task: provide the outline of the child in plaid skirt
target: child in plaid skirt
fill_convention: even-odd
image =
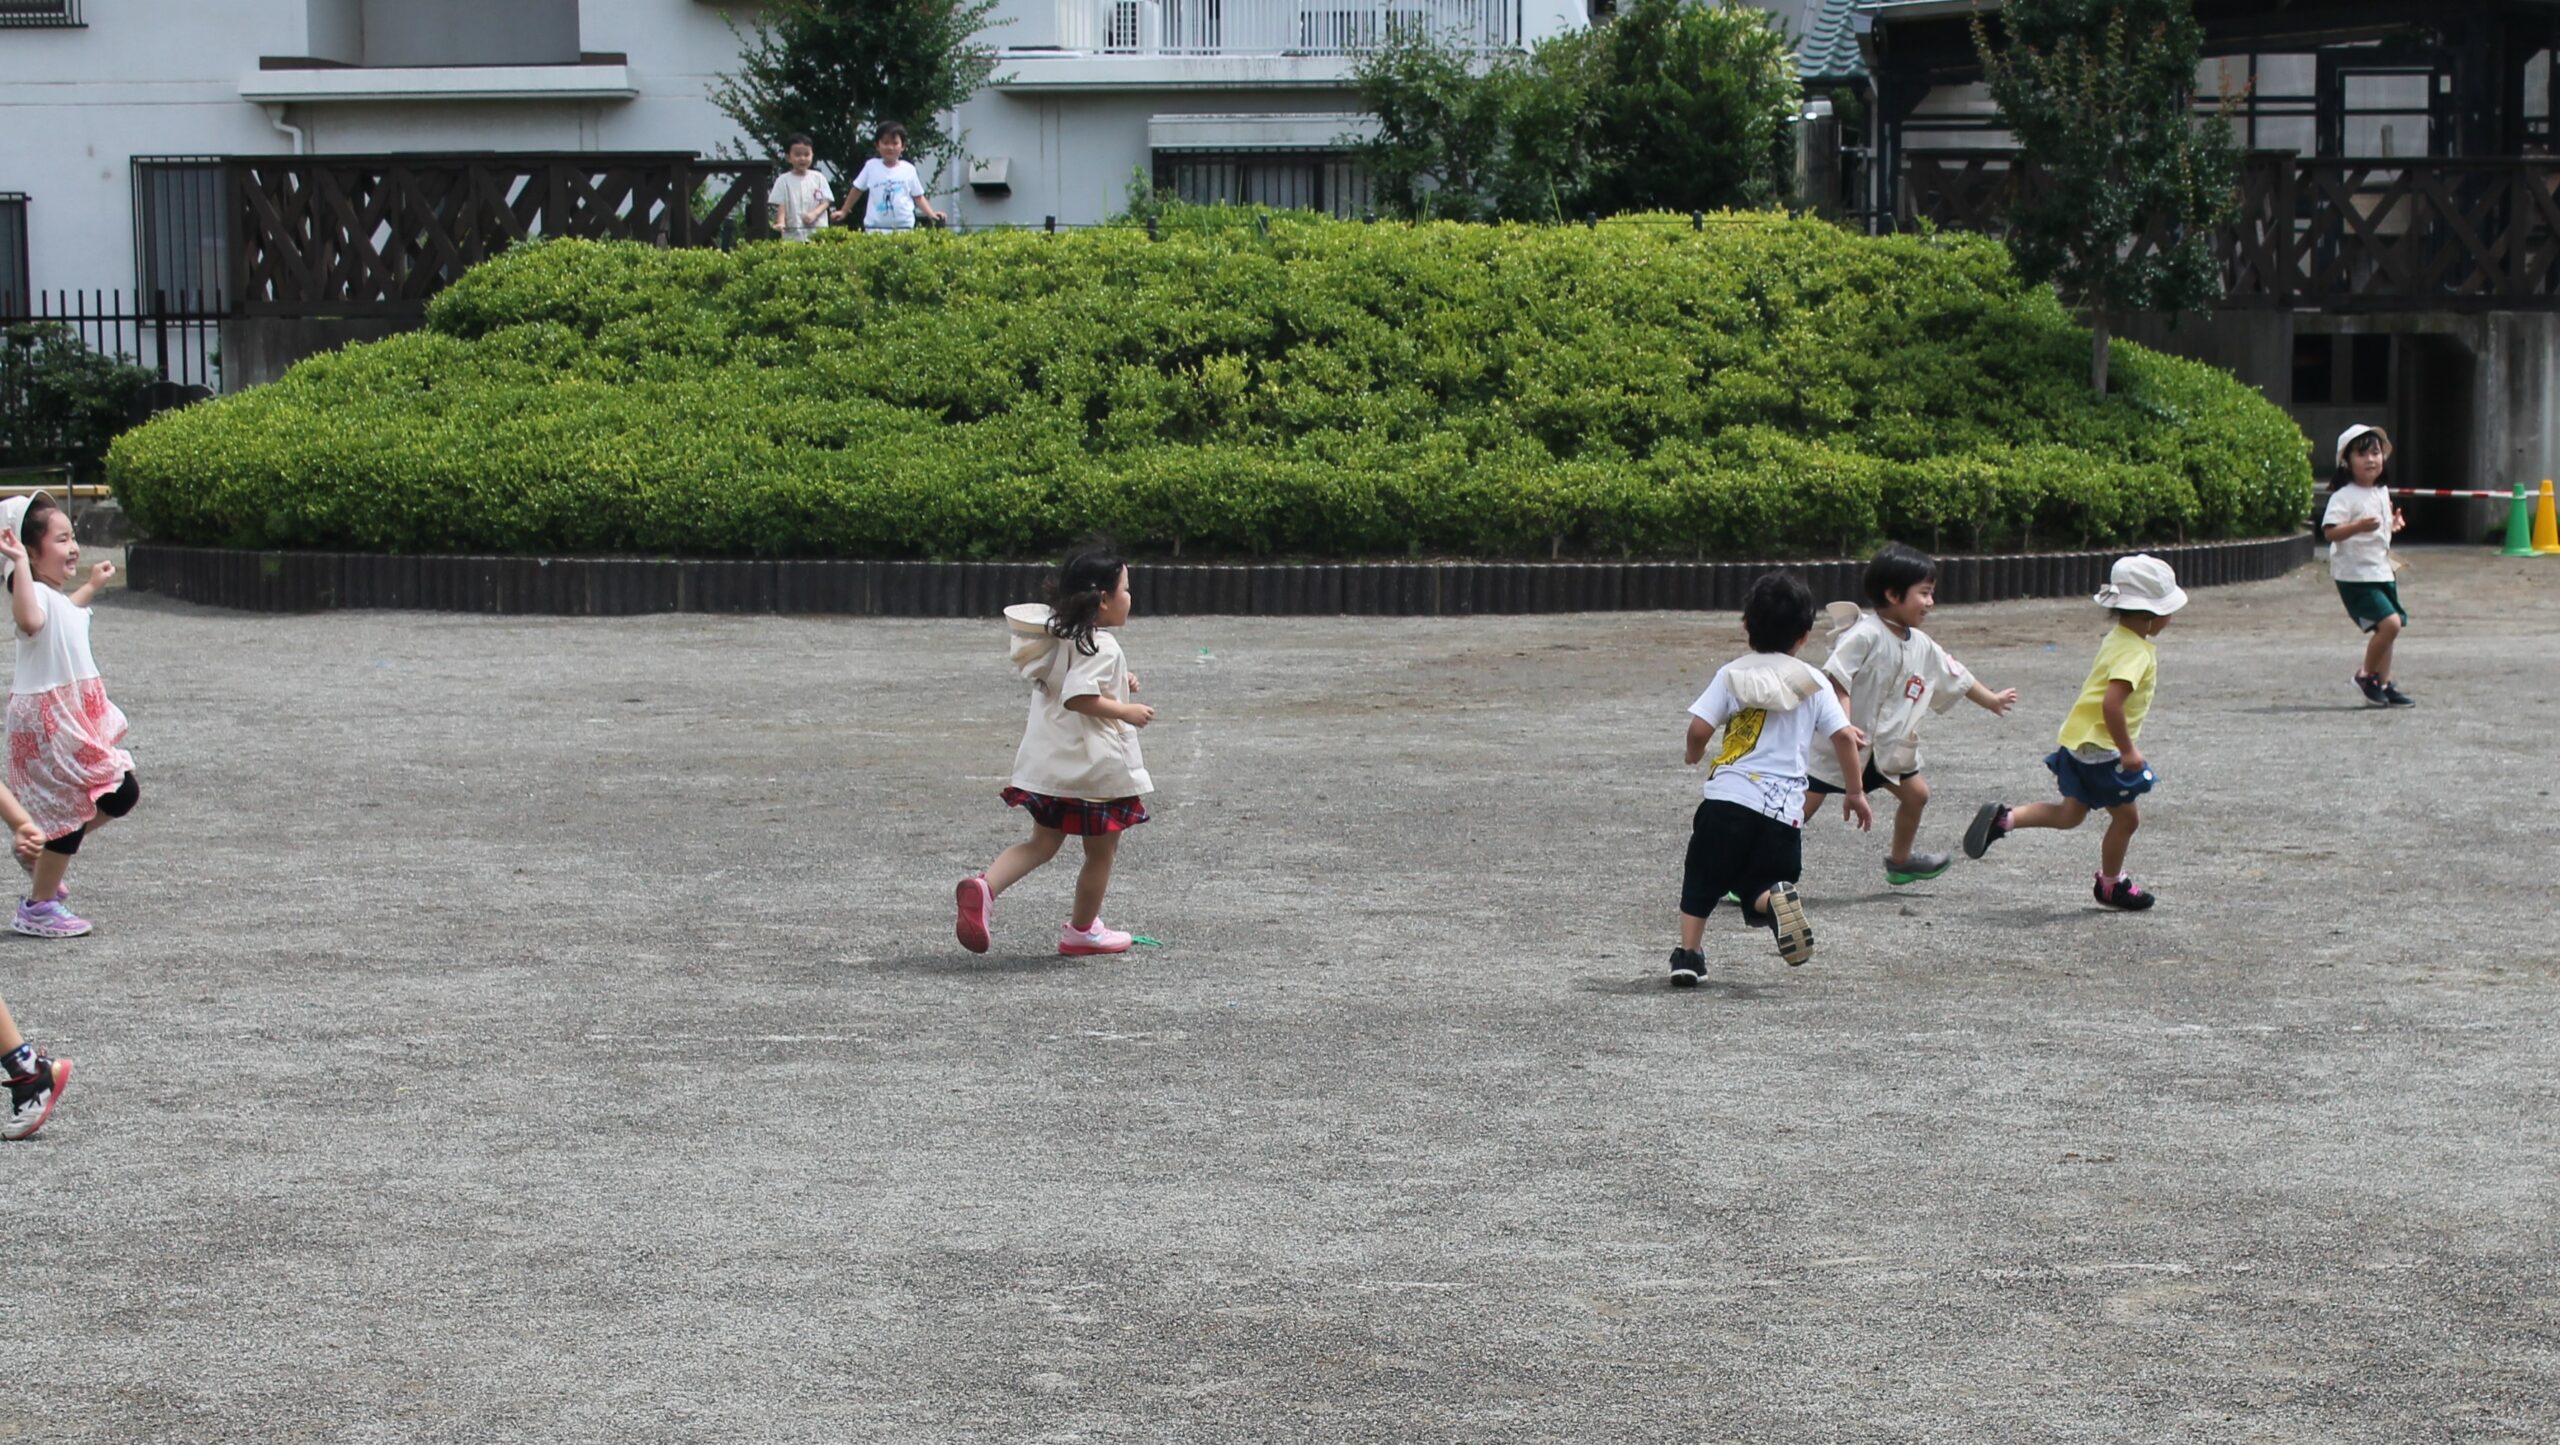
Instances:
[[[1128,567],[1106,548],[1071,555],[1050,587],[1051,602],[1006,608],[1014,666],[1034,689],[1005,802],[1030,814],[1031,838],[1006,850],[983,872],[958,883],[956,935],[966,949],[983,954],[990,947],[989,918],[993,898],[1055,857],[1070,833],[1082,837],[1084,858],[1077,882],[1071,919],[1061,930],[1058,952],[1072,956],[1124,953],[1134,941],[1130,933],[1106,928],[1099,915],[1122,833],[1149,819],[1142,795],[1154,790],[1140,753],[1137,732],[1154,719],[1154,709],[1130,699],[1140,686],[1111,630],[1127,622],[1132,606]]]

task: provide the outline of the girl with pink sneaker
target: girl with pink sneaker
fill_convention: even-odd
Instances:
[[[1012,663],[1033,691],[1005,802],[1024,809],[1032,820],[1031,837],[1005,850],[985,871],[958,883],[956,934],[961,945],[976,954],[988,951],[993,898],[1055,857],[1070,834],[1083,838],[1083,863],[1077,879],[1071,920],[1061,928],[1058,952],[1072,956],[1121,953],[1131,947],[1133,935],[1106,927],[1099,916],[1123,832],[1149,820],[1143,796],[1153,790],[1136,734],[1154,719],[1154,708],[1131,700],[1140,686],[1111,630],[1127,623],[1132,607],[1128,568],[1114,552],[1096,547],[1070,556],[1049,588],[1050,602],[1007,607]]]
[[[86,837],[109,819],[125,816],[140,798],[131,756],[122,748],[128,721],[105,692],[89,643],[90,603],[116,569],[103,561],[74,589],[80,550],[69,517],[42,492],[0,503],[0,577],[5,577],[17,638],[14,676],[7,709],[8,784],[45,839],[31,867],[31,887],[12,918],[15,932],[48,939],[87,935],[92,925],[69,910],[63,876]]]

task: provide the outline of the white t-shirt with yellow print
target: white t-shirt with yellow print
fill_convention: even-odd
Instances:
[[[1775,820],[1801,826],[1810,750],[1850,724],[1830,687],[1811,667],[1785,654],[1752,654],[1722,667],[1688,711],[1722,731],[1711,744],[1703,796],[1749,807]]]

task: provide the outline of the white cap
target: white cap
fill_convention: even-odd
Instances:
[[[2386,451],[2392,444],[2386,432],[2380,427],[2360,423],[2351,425],[2339,434],[2336,445],[2335,455],[2342,460],[2348,453],[2349,447],[2362,436],[2369,434],[2380,436]]]
[[[2132,554],[2114,562],[2109,581],[2093,598],[2094,603],[2111,608],[2167,616],[2179,610],[2188,603],[2188,594],[2177,585],[2173,570],[2165,561],[2147,554]]]
[[[26,513],[37,496],[51,498],[41,490],[26,496],[13,496],[0,500],[0,524],[10,532],[20,534],[23,542],[23,524]],[[0,587],[5,587],[14,566],[4,557],[0,557]]]

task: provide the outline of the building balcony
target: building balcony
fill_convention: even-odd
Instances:
[[[1342,87],[1349,84],[1359,56],[1406,38],[1431,38],[1481,54],[1520,49],[1526,44],[1524,0],[1059,0],[1046,42],[1004,51],[995,84],[1007,91]]]

